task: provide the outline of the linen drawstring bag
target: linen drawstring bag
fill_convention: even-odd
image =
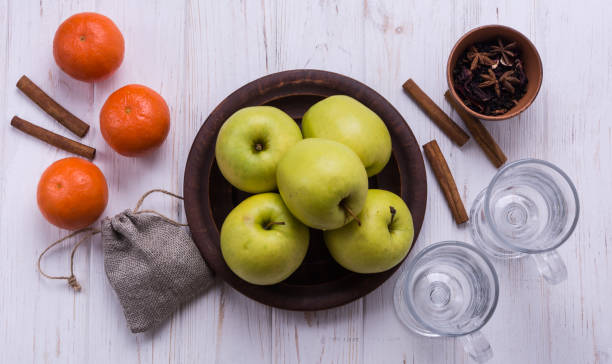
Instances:
[[[51,279],[66,279],[72,288],[79,292],[81,287],[73,273],[74,255],[78,247],[89,237],[101,233],[103,245],[105,273],[120,302],[130,330],[135,333],[146,331],[157,326],[171,316],[180,306],[206,291],[214,281],[214,277],[194,243],[186,226],[152,210],[139,210],[145,198],[153,192],[160,192],[181,199],[182,197],[163,190],[155,189],[144,194],[133,210],[128,209],[112,217],[107,217],[102,220],[100,229],[88,228],[77,231],[53,243],[42,252],[38,260],[38,270],[44,276]],[[41,260],[47,251],[68,238],[85,232],[89,233],[74,246],[71,253],[70,276],[50,276],[41,269]]]

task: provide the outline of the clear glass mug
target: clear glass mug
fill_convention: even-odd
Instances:
[[[493,358],[493,352],[489,343],[479,331],[488,321],[496,308],[499,292],[499,284],[496,272],[488,258],[477,249],[463,242],[447,241],[431,245],[422,250],[409,261],[397,280],[394,291],[394,303],[396,312],[401,322],[415,333],[429,337],[460,337],[468,354],[479,363]]]
[[[560,168],[546,161],[534,159],[522,159],[508,164],[500,169],[487,187],[476,198],[470,212],[470,229],[474,242],[487,253],[494,257],[504,259],[520,258],[529,255],[534,259],[541,274],[549,284],[558,284],[567,278],[567,269],[562,259],[555,249],[565,242],[575,229],[579,215],[579,200],[575,186],[569,178]]]

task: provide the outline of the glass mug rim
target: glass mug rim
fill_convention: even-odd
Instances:
[[[532,254],[545,253],[556,249],[569,239],[576,227],[580,213],[580,205],[577,191],[572,181],[564,171],[554,164],[547,161],[533,158],[524,158],[509,163],[503,166],[494,176],[487,186],[483,204],[486,221],[493,222],[491,210],[489,206],[495,184],[504,173],[510,169],[526,164],[539,164],[552,169],[556,172],[566,181],[572,192],[574,199],[576,212],[570,228],[565,235],[561,238],[557,244],[545,249],[528,249],[513,244],[504,239],[498,231],[494,223],[489,224],[492,232],[499,241],[513,250],[523,253]]]
[[[437,330],[423,321],[410,304],[406,305],[411,314],[416,320],[433,334],[436,336],[457,337],[468,335],[480,330],[490,319],[493,315],[497,307],[499,295],[499,281],[497,273],[492,263],[487,256],[475,247],[463,242],[451,240],[434,243],[424,248],[420,251],[408,262],[405,270],[402,275],[408,277],[412,271],[416,267],[416,263],[426,254],[433,250],[444,247],[455,247],[466,248],[475,253],[485,262],[493,276],[494,286],[494,296],[491,304],[491,308],[479,326],[471,330],[461,334],[449,333],[441,333]]]

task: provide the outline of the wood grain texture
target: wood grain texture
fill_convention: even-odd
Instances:
[[[609,233],[612,177],[612,122],[608,116],[612,85],[612,3],[603,1],[461,0],[273,1],[203,1],[0,0],[0,109],[5,120],[0,135],[0,363],[195,363],[470,363],[456,339],[426,339],[411,334],[396,319],[391,299],[395,276],[365,298],[339,308],[311,313],[275,310],[251,300],[222,283],[184,307],[157,331],[132,336],[126,326],[119,304],[105,277],[99,237],[78,250],[75,270],[84,288],[76,295],[65,284],[39,278],[34,261],[45,245],[66,233],[47,224],[36,208],[35,191],[39,176],[49,164],[70,154],[41,143],[28,143],[28,137],[8,126],[15,113],[61,135],[71,135],[15,88],[16,81],[25,73],[62,105],[92,125],[83,143],[97,148],[96,163],[107,177],[111,191],[107,215],[132,206],[143,191],[157,186],[182,193],[184,167],[191,142],[211,110],[232,91],[247,82],[270,73],[294,68],[317,68],[341,73],[368,84],[393,104],[404,117],[420,143],[436,138],[453,172],[467,208],[496,171],[472,140],[459,150],[403,93],[400,84],[411,76],[453,120],[460,120],[442,96],[447,88],[444,72],[449,51],[461,34],[478,25],[497,23],[512,26],[530,38],[539,50],[545,70],[542,88],[532,107],[516,118],[496,123],[483,122],[511,161],[528,156],[550,160],[565,170],[576,183],[583,209],[576,233],[559,251],[567,264],[569,280],[552,288],[542,281],[531,261],[494,262],[500,278],[500,301],[493,317],[483,330],[494,346],[495,363],[612,363],[612,248]],[[120,157],[103,142],[97,121],[100,108],[110,92],[128,83],[141,83],[159,91],[171,107],[172,129],[160,151],[139,160]],[[125,61],[113,78],[92,85],[70,79],[54,64],[51,47],[53,35],[61,21],[76,12],[94,10],[113,18],[126,39]],[[429,167],[428,211],[415,251],[440,240],[456,239],[470,242],[469,230],[455,225]],[[64,244],[43,262],[48,272],[66,272],[71,241]],[[184,221],[182,204],[158,197],[146,204]]]

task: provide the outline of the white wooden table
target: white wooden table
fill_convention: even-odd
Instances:
[[[76,294],[63,282],[42,279],[35,268],[35,259],[48,243],[67,233],[48,224],[37,210],[35,195],[39,175],[50,163],[69,155],[8,127],[10,118],[15,114],[64,135],[72,136],[16,89],[15,83],[24,73],[93,127],[83,141],[99,149],[95,162],[107,176],[110,192],[107,215],[132,206],[143,191],[156,187],[182,192],[183,171],[191,142],[210,111],[232,91],[251,80],[270,73],[294,68],[316,68],[339,72],[369,84],[399,109],[422,145],[435,137],[449,161],[467,207],[496,171],[473,140],[460,150],[449,141],[401,90],[402,82],[411,77],[458,122],[458,117],[444,100],[446,59],[453,44],[465,31],[482,24],[499,23],[517,28],[535,43],[543,60],[545,77],[539,96],[529,110],[515,119],[486,125],[511,160],[530,156],[549,160],[564,168],[576,183],[582,202],[582,217],[572,239],[559,250],[568,265],[569,280],[553,288],[542,281],[530,261],[495,262],[502,286],[497,312],[484,329],[495,350],[494,363],[611,363],[612,355],[612,253],[609,249],[612,196],[612,123],[609,117],[612,89],[612,2],[603,0],[511,1],[266,1],[121,1],[0,0],[0,108],[4,125],[0,129],[0,363],[269,363],[461,363],[471,361],[455,339],[426,339],[411,334],[397,321],[391,300],[395,277],[366,297],[337,309],[308,313],[282,311],[254,302],[222,283],[175,314],[165,325],[151,332],[133,336],[128,330],[119,304],[105,276],[99,236],[77,252],[76,274],[84,288]],[[139,159],[124,158],[110,150],[99,133],[98,113],[110,92],[128,83],[141,83],[156,89],[169,102],[173,127],[164,145],[155,154]],[[59,71],[52,57],[52,36],[62,20],[79,11],[98,11],[114,19],[126,40],[125,60],[117,73],[109,79],[92,85],[76,81]],[[451,239],[470,241],[468,229],[455,226],[440,190],[428,166],[428,209],[416,251],[434,242]],[[57,274],[67,272],[71,240],[51,254],[44,263],[47,270]],[[147,205],[184,219],[182,204],[156,196]]]

